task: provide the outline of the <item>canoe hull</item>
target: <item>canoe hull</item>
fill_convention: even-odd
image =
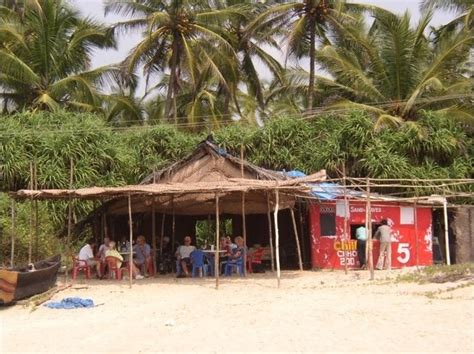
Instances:
[[[34,263],[36,270],[28,272],[25,267],[14,270],[0,270],[0,303],[6,304],[32,296],[46,291],[55,285],[58,271],[60,267],[60,256],[59,255]]]

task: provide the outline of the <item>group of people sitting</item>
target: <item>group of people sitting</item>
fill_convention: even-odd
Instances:
[[[241,262],[246,252],[246,248],[244,244],[244,239],[240,236],[236,236],[233,243],[230,237],[220,237],[219,247],[220,251],[219,256],[220,273],[223,274],[225,269],[225,265],[229,263],[236,263],[240,260]],[[186,236],[184,239],[184,245],[179,246],[176,251],[177,265],[177,277],[189,277],[190,275],[194,260],[193,257],[193,252],[196,251],[196,247],[191,244],[192,240],[190,236]],[[214,256],[213,252],[208,252],[206,258],[206,260],[213,270]],[[208,248],[206,245],[204,249]]]
[[[77,258],[80,261],[86,262],[89,267],[95,268],[96,272],[97,278],[104,279],[107,268],[107,257],[112,257],[116,259],[116,268],[127,267],[130,271],[130,265],[127,258],[130,253],[129,251],[130,247],[128,242],[123,242],[119,250],[115,242],[106,237],[96,252],[94,252],[97,245],[95,241],[92,240],[82,247]],[[146,241],[144,236],[140,235],[133,246],[133,263],[131,264],[132,276],[136,279],[143,279],[147,272],[151,273],[154,268],[152,250],[150,246]],[[233,243],[230,237],[221,237],[219,244],[219,258],[220,272],[224,273],[226,263],[236,262],[243,259],[246,249],[242,236],[236,236]],[[178,277],[190,277],[193,264],[192,254],[197,248],[192,244],[192,240],[189,235],[184,238],[184,244],[177,247],[175,254],[177,267],[176,271]],[[172,247],[167,236],[163,240],[161,256],[162,259],[172,258]],[[206,257],[213,270],[214,253],[208,252]]]
[[[117,268],[120,268],[127,263],[126,267],[131,267],[133,279],[143,279],[147,271],[150,272],[153,266],[153,261],[150,244],[147,244],[144,236],[138,236],[135,244],[133,247],[133,263],[130,265],[124,257],[130,254],[129,249],[130,249],[129,244],[124,242],[120,252],[117,248],[116,242],[110,240],[108,237],[104,238],[104,243],[99,248],[97,253],[93,253],[96,247],[96,241],[91,241],[89,242],[81,248],[77,259],[84,262],[93,269],[95,267],[97,278],[103,279],[107,268],[106,257],[112,257],[116,259],[116,264]]]

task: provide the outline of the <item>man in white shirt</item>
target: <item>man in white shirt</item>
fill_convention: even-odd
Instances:
[[[181,267],[182,271],[183,271],[185,276],[189,276],[189,271],[188,267],[192,266],[191,265],[191,262],[190,255],[196,248],[197,247],[191,245],[191,237],[187,235],[184,239],[184,245],[179,246],[176,253],[178,263]],[[180,275],[179,273],[178,276]]]
[[[96,269],[96,273],[98,278],[101,278],[100,261],[94,257],[93,250],[96,245],[94,241],[90,241],[86,245],[82,247],[79,253],[78,258],[80,261],[84,261],[86,262],[88,266],[97,268]]]
[[[101,262],[105,262],[106,253],[110,248],[110,239],[107,237],[104,238],[104,243],[99,247],[98,256],[100,258]]]

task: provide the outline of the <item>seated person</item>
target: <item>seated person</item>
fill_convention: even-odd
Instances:
[[[104,242],[99,248],[97,256],[101,261],[101,262],[105,262],[106,253],[110,246],[110,240],[108,237],[104,237]]]
[[[233,253],[233,252],[237,247],[237,246],[234,242],[233,244],[230,236],[228,236],[226,237],[227,249],[228,253]]]
[[[184,273],[184,276],[189,276],[189,271],[188,267],[192,266],[191,265],[191,262],[190,255],[196,248],[197,247],[191,245],[191,237],[187,235],[184,239],[184,245],[179,246],[176,253],[177,261],[181,268]],[[180,276],[180,274],[177,275]]]
[[[246,251],[246,249],[244,245],[244,241],[243,237],[239,236],[238,236],[234,238],[235,244],[235,248],[231,249],[231,252],[230,252],[226,254],[227,258],[226,262],[222,262],[222,267],[221,272],[224,273],[225,265],[229,262],[235,263],[238,260],[243,258]]]
[[[86,245],[82,247],[79,253],[78,258],[80,261],[84,261],[86,262],[88,266],[97,268],[96,269],[96,274],[97,278],[101,278],[101,274],[100,263],[99,259],[94,257],[93,249],[95,248],[96,244],[94,241],[89,241]]]
[[[105,257],[113,257],[117,259],[117,267],[121,269],[122,263],[124,261],[123,256],[119,253],[115,247],[115,243],[114,241],[110,241],[108,249],[105,254]],[[140,274],[139,269],[134,265],[136,264],[132,264],[132,276],[136,279],[143,279],[144,277]]]
[[[152,264],[151,247],[145,241],[145,237],[141,235],[137,237],[137,244],[133,247],[133,251],[135,252],[134,258],[134,262],[136,266],[140,269],[144,266],[147,271]]]

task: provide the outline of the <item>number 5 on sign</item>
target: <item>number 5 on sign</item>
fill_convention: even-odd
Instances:
[[[400,263],[404,264],[408,262],[410,258],[410,253],[409,244],[407,243],[399,243],[398,245],[397,252],[399,255],[397,258],[397,259]]]

